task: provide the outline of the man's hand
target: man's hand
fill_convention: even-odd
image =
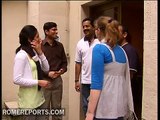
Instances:
[[[80,83],[81,82],[77,81],[75,83],[75,90],[78,92],[80,92]]]
[[[48,74],[49,77],[53,79],[56,78],[61,75],[61,72],[59,71],[50,71]]]

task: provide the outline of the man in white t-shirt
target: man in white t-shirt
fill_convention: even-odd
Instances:
[[[83,31],[84,33],[84,37],[79,41],[78,41],[76,49],[75,62],[75,88],[77,92],[80,92],[81,90],[82,99],[82,103],[83,107],[84,115],[86,115],[88,104],[88,98],[90,94],[91,75],[91,70],[92,54],[92,50],[94,46],[98,43],[99,43],[99,40],[97,39],[95,39],[95,32],[94,27],[93,20],[89,18],[85,18],[82,22]]]

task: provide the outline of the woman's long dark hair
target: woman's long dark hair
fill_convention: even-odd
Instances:
[[[20,45],[16,50],[16,54],[21,49],[28,53],[32,59],[33,56],[35,56],[35,54],[32,47],[31,46],[30,42],[28,40],[34,41],[33,40],[38,31],[37,30],[33,25],[27,25],[23,27],[19,34],[19,41]],[[38,61],[33,61],[36,63],[38,74],[38,80],[39,80],[43,79],[41,65],[40,67],[40,62]],[[40,88],[42,87],[38,86],[38,90],[40,90]]]

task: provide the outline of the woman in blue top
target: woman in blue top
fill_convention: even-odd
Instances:
[[[89,100],[89,104],[86,116],[86,120],[122,120],[128,117],[129,113],[134,113],[132,95],[130,83],[130,76],[129,72],[128,61],[125,53],[123,49],[117,44],[117,40],[119,39],[119,34],[118,27],[119,23],[115,20],[111,19],[112,18],[102,16],[97,19],[96,22],[97,29],[95,30],[97,36],[100,40],[102,44],[98,44],[93,48],[92,63],[92,68],[91,79],[92,77],[91,86],[91,90]],[[102,37],[104,38],[102,41]]]

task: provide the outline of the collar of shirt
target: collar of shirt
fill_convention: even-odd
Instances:
[[[89,40],[85,37],[84,36],[84,41],[88,41]]]
[[[44,45],[48,44],[49,45],[51,46],[47,40],[48,39],[44,39],[42,43]],[[55,40],[54,39],[52,46],[53,46],[57,45],[57,41]]]
[[[126,42],[122,45],[120,46],[122,47],[124,46],[129,43],[127,42]]]

